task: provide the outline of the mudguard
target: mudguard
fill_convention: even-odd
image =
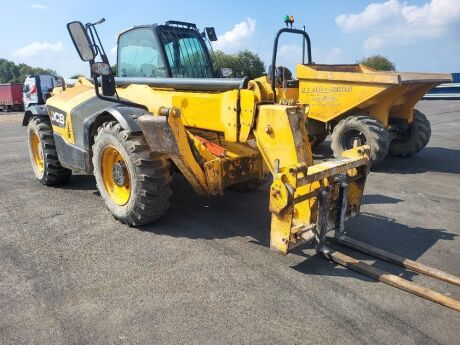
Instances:
[[[113,104],[112,102],[112,106],[106,108],[84,119],[83,124],[83,148],[89,150],[90,146],[90,138],[93,127],[99,117],[104,115],[109,114],[125,129],[133,133],[142,132],[137,120],[141,115],[149,114],[145,109],[127,106],[120,104]]]
[[[27,126],[31,117],[34,116],[44,116],[48,117],[49,116],[48,111],[46,107],[46,105],[33,105],[26,108],[25,111],[22,123],[22,126]]]
[[[53,133],[59,159],[62,165],[70,169],[76,169],[88,173],[92,173],[91,154],[92,137],[94,133],[93,129],[95,125],[99,126],[109,118],[115,119],[123,128],[133,133],[140,132],[141,130],[137,121],[138,117],[149,113],[144,108],[137,108],[92,97],[87,101],[70,110],[70,114],[52,104],[46,105],[35,105],[31,106],[26,109],[22,123],[23,126],[27,126],[32,116],[44,116],[49,117],[50,112],[57,112],[64,115],[64,124],[65,122],[65,117],[70,117],[72,131],[74,136],[74,143],[69,142],[58,132]],[[52,121],[53,126],[58,125]]]

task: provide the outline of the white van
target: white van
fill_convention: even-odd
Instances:
[[[54,76],[48,75],[32,75],[26,77],[23,87],[23,101],[25,109],[31,105],[38,104],[44,104],[52,91],[54,87],[58,86],[58,78]]]

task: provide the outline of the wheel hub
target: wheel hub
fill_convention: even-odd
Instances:
[[[345,149],[350,149],[354,147],[355,146],[359,146],[365,144],[366,144],[366,140],[364,134],[357,130],[351,130],[346,133],[345,134],[342,139],[342,147]]]
[[[100,158],[101,160],[101,177],[106,191],[113,203],[120,206],[124,205],[129,201],[131,193],[131,180],[130,173],[123,157],[117,149],[111,145],[107,145],[104,149]]]
[[[124,186],[126,180],[125,176],[126,170],[126,166],[124,162],[117,162],[113,165],[112,170],[112,178],[116,185],[120,187]]]

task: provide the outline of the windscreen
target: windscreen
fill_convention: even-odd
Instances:
[[[159,35],[165,50],[166,57],[171,69],[172,77],[179,78],[213,78],[211,62],[202,38],[196,30],[180,28],[169,26],[161,26],[159,29]]]
[[[161,57],[153,31],[151,28],[136,28],[122,34],[119,39],[118,50],[118,68],[117,75],[123,77],[147,77],[162,78],[166,77],[166,72],[163,61]]]

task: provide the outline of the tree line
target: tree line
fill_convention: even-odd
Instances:
[[[0,83],[23,83],[27,75],[39,74],[56,75],[56,71],[50,69],[46,69],[38,67],[32,67],[26,64],[22,63],[17,64],[11,61],[1,58],[0,59]]]
[[[233,69],[232,77],[239,77],[248,76],[251,80],[266,74],[265,65],[258,55],[248,50],[244,50],[234,54],[227,54],[221,51],[216,51],[213,55],[213,61],[216,72],[225,67]],[[395,64],[386,57],[381,55],[373,55],[356,62],[376,70],[387,71],[395,71]]]

